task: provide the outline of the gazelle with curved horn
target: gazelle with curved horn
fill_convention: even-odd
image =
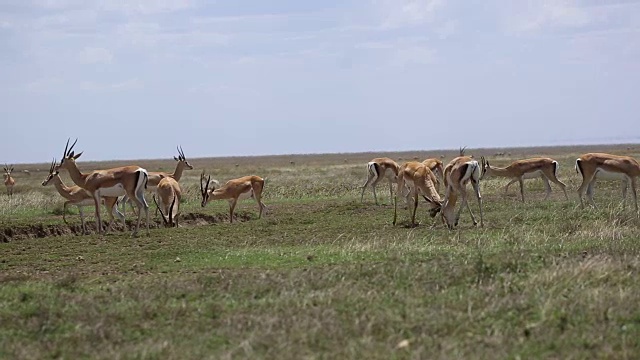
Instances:
[[[415,225],[415,218],[419,195],[422,195],[429,205],[429,212],[431,217],[435,217],[441,209],[442,201],[435,187],[436,177],[430,169],[422,163],[418,162],[407,162],[401,166],[398,173],[396,193],[394,200],[394,212],[393,225],[396,225],[397,215],[397,197],[404,191],[405,187],[408,188],[407,203],[409,203],[410,197],[413,197],[413,208],[412,212],[411,225]]]
[[[444,182],[444,169],[443,162],[436,158],[429,158],[421,162],[431,170],[438,180],[435,184],[436,190],[440,191],[439,190],[440,184]]]
[[[361,198],[361,203],[363,200],[364,192],[368,186],[371,186],[373,193],[376,205],[378,205],[376,190],[377,183],[386,178],[389,182],[390,198],[393,198],[393,183],[395,183],[398,175],[399,165],[393,160],[384,156],[383,158],[376,158],[367,163],[367,167],[368,177],[365,183],[362,187]]]
[[[566,190],[566,185],[557,179],[558,162],[550,158],[543,157],[518,160],[513,162],[508,166],[504,168],[496,167],[490,165],[488,160],[481,156],[482,170],[480,180],[490,177],[504,177],[512,180],[505,186],[505,195],[510,185],[516,182],[519,182],[522,202],[524,202],[524,187],[523,180],[540,177],[544,181],[546,191],[545,200],[549,198],[551,191],[550,181],[558,185],[564,193],[566,200],[568,200],[568,196]]]
[[[638,212],[638,206],[636,190],[636,179],[640,174],[640,165],[637,160],[629,156],[624,156],[601,153],[588,153],[580,156],[576,161],[576,171],[582,175],[582,183],[578,190],[581,206],[584,207],[583,197],[586,191],[588,202],[596,207],[593,197],[593,188],[597,177],[606,178],[614,178],[626,180],[625,188],[623,188],[623,197],[626,197],[626,185],[630,184],[636,212]]]
[[[149,177],[147,185],[147,190],[151,191],[155,191],[159,183],[163,178],[170,177],[174,179],[179,182],[183,173],[185,169],[188,170],[192,170],[193,166],[188,162],[184,154],[183,150],[181,146],[177,146],[178,156],[174,156],[174,160],[177,162],[176,167],[173,173],[163,172],[148,172]],[[123,206],[127,203],[133,205],[126,194],[122,200]]]
[[[228,200],[230,208],[230,222],[233,223],[233,216],[235,207],[239,199],[254,198],[259,206],[259,219],[267,206],[261,200],[265,180],[258,176],[252,175],[230,180],[219,188],[209,188],[211,183],[211,178],[209,175],[205,180],[205,174],[203,170],[200,179],[200,184],[202,199],[201,206],[205,207],[208,202],[212,200],[217,200],[224,199]]]
[[[466,206],[471,216],[474,226],[478,224],[467,200],[467,194],[466,187],[468,183],[471,183],[478,201],[480,213],[480,225],[483,226],[483,214],[482,201],[479,184],[481,173],[481,168],[477,161],[471,157],[465,155],[466,146],[460,149],[460,156],[456,157],[445,167],[444,172],[446,191],[444,203],[442,209],[442,214],[447,226],[451,229],[458,225],[462,209]],[[458,196],[462,196],[462,202],[458,211],[454,211]]]
[[[6,187],[7,191],[7,196],[11,197],[12,199],[13,193],[13,189],[16,183],[15,179],[11,176],[11,174],[14,170],[13,165],[9,165],[5,164],[4,169],[4,183]]]
[[[89,173],[82,173],[77,166],[76,161],[83,153],[75,154],[73,148],[77,142],[77,138],[70,148],[68,139],[61,162],[56,168],[56,170],[65,169],[69,172],[71,178],[75,184],[88,191],[94,200],[98,233],[102,233],[101,219],[100,214],[100,198],[104,196],[116,197],[125,194],[134,200],[138,208],[138,219],[136,227],[132,234],[133,236],[137,235],[142,215],[142,210],[144,210],[147,221],[147,234],[149,234],[149,207],[144,197],[144,193],[148,177],[147,170],[138,166],[127,166],[103,170],[96,170]]]
[[[153,198],[154,202],[162,217],[164,223],[166,227],[178,227],[178,222],[180,202],[182,193],[178,181],[171,177],[166,177],[161,179],[156,188],[156,192],[162,203],[159,205],[154,194]]]
[[[42,183],[42,186],[53,184],[60,195],[66,199],[63,206],[63,220],[66,224],[66,209],[69,204],[77,206],[80,215],[83,233],[87,233],[84,216],[83,208],[86,206],[95,206],[93,198],[86,190],[76,185],[69,187],[65,185],[59,175],[59,173],[55,166],[57,161],[54,159],[49,170],[49,174]],[[114,222],[116,217],[124,223],[125,223],[124,215],[117,210],[117,197],[103,197],[104,203],[110,215],[110,222],[108,226],[108,231],[110,231]]]

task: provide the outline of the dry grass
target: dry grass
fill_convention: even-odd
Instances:
[[[526,204],[520,203],[517,185],[503,195],[504,180],[489,180],[482,183],[487,226],[482,229],[472,228],[465,213],[458,231],[430,227],[433,220],[420,210],[419,227],[391,226],[392,207],[374,205],[368,190],[365,204],[358,203],[367,160],[378,155],[407,158],[434,156],[424,153],[310,155],[189,160],[221,181],[250,173],[266,177],[265,200],[269,208],[266,218],[257,220],[257,205],[249,199],[240,205],[241,223],[226,223],[227,203],[218,201],[202,209],[199,204],[199,170],[187,172],[183,182],[185,193],[183,212],[202,213],[180,229],[154,229],[151,236],[134,239],[120,232],[106,236],[72,236],[56,213],[62,201],[53,188],[38,185],[46,175],[29,166],[32,175],[17,178],[21,187],[12,201],[0,198],[0,232],[41,231],[45,238],[17,239],[0,245],[0,358],[19,358],[386,358],[638,358],[640,347],[640,287],[636,284],[640,271],[640,221],[632,211],[622,209],[620,183],[599,183],[595,191],[599,209],[580,210],[575,193],[579,180],[573,169],[574,158],[586,148],[469,150],[473,155],[489,155],[497,166],[514,158],[542,154],[554,156],[561,164],[559,179],[568,184],[569,203],[555,186],[551,200],[545,202],[542,182],[526,181]],[[173,160],[136,162],[150,170],[172,170]],[[589,149],[639,155],[624,145],[610,149],[594,147]],[[120,165],[126,162],[79,164],[86,169]],[[389,204],[388,194],[382,185],[378,194],[384,203]],[[400,211],[400,221],[408,221],[408,211]]]

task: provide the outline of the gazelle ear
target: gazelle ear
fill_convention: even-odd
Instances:
[[[179,159],[178,158],[174,156],[175,157],[173,157],[175,161],[179,161]]]
[[[74,160],[79,158],[83,153],[84,152],[80,152],[80,153],[74,156],[72,156]]]

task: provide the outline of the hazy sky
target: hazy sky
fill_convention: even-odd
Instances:
[[[525,0],[269,0],[126,0],[0,0],[0,116],[2,123],[0,162],[45,162],[60,156],[67,138],[79,138],[77,148],[86,160],[171,157],[180,143],[188,157],[263,154],[372,151],[558,144],[640,141],[640,1],[600,0],[581,1]]]

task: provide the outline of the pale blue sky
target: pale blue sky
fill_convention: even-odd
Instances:
[[[248,1],[152,0],[109,1],[69,0],[0,0],[0,115],[3,124],[0,145],[0,162],[45,162],[61,154],[67,137],[79,138],[77,148],[86,160],[172,157],[179,143],[188,157],[265,154],[401,150],[530,145],[640,141],[640,1],[603,0],[577,1],[559,0],[338,0],[306,1],[296,0]]]

